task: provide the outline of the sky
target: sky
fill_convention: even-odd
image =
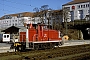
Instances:
[[[35,8],[41,8],[41,6],[46,5],[48,5],[48,8],[50,8],[54,10],[61,9],[62,9],[62,5],[67,3],[73,0],[0,0],[0,17],[4,16],[5,15],[18,13],[25,12],[36,12],[32,10]]]

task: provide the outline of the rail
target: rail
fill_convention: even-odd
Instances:
[[[63,59],[68,60],[66,59],[71,60],[75,60],[79,59],[78,60],[83,59],[87,58],[85,59],[90,59],[90,44],[86,44],[84,45],[79,45],[75,46],[63,47],[52,49],[42,50],[38,50],[26,52],[15,52],[11,53],[7,52],[9,53],[4,53],[0,54],[0,58],[1,60],[5,59],[5,58],[9,60],[15,60],[19,59],[24,60],[22,59],[27,60],[51,60],[49,59],[54,60],[54,58],[57,58],[58,60],[62,59],[60,60],[65,60]],[[8,56],[11,56],[7,58],[6,57]]]

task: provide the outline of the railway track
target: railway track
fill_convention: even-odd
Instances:
[[[0,59],[3,60],[77,60],[90,59],[90,44],[86,44],[84,45],[71,46],[65,47],[61,47],[53,49],[42,50],[38,50],[25,52],[14,52],[0,53]]]

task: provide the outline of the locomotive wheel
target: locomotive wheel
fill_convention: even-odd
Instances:
[[[35,50],[38,50],[39,48],[38,44],[37,43],[34,47]]]
[[[21,51],[22,47],[21,49],[21,46],[17,46],[16,49],[17,51]]]
[[[23,46],[17,46],[16,50],[17,48],[17,51],[25,51],[25,47]]]
[[[53,49],[54,49],[54,44],[52,43],[50,43],[50,48]]]

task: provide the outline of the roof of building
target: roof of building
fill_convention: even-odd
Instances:
[[[81,3],[89,2],[89,0],[74,0],[65,4],[63,4],[63,6],[68,5],[76,4]]]
[[[23,12],[21,13],[11,14],[5,15],[0,18],[0,20],[5,19],[4,17],[7,16],[13,16],[11,17],[18,16],[20,14],[22,14],[21,18],[22,17],[33,17],[33,14],[35,13],[27,12]]]
[[[7,33],[12,33],[20,31],[19,30],[19,28],[14,26],[10,26],[12,27],[7,28],[4,30],[1,31]]]
[[[35,13],[34,17],[35,16],[39,16],[45,14],[47,12],[51,12],[53,14],[58,13],[58,14],[62,13],[63,10],[59,9],[60,10],[53,10],[49,11],[45,10],[47,11],[42,11]]]

